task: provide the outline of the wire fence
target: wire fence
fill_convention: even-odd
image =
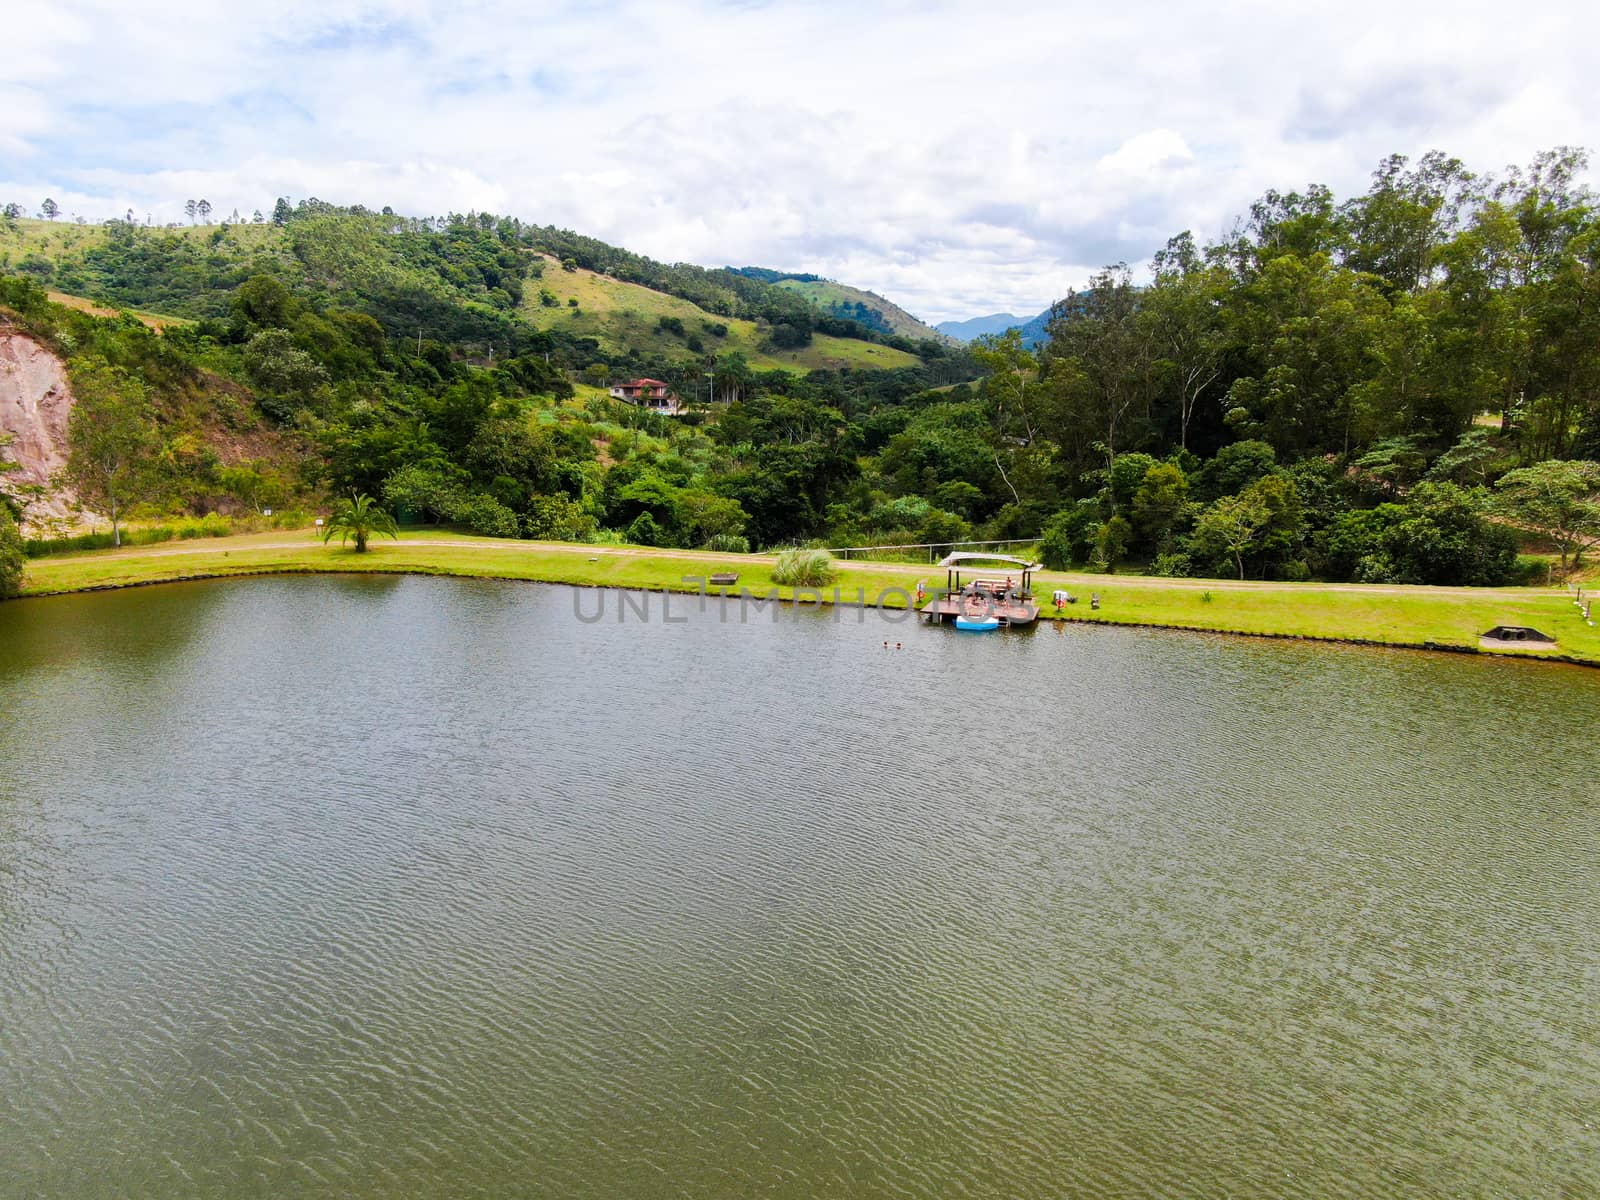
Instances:
[[[825,548],[827,553],[846,560],[907,561],[920,561],[924,551],[927,555],[927,562],[934,563],[949,553],[967,550],[992,549],[996,553],[1037,545],[1040,538],[967,541]]]

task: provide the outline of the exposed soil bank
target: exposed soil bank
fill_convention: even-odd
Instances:
[[[64,364],[55,354],[26,334],[0,329],[0,431],[14,435],[6,455],[20,466],[10,477],[10,483],[51,488],[52,477],[67,463],[67,425],[74,401]],[[30,534],[45,523],[68,518],[75,498],[67,489],[48,491],[28,506],[23,532]]]

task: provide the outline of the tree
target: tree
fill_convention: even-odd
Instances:
[[[74,369],[71,379],[75,400],[68,424],[68,459],[63,472],[84,503],[107,512],[113,527],[113,543],[120,546],[120,521],[123,511],[146,496],[154,477],[152,464],[158,443],[155,422],[143,383],[125,373],[110,367],[91,366]]]
[[[1188,481],[1181,469],[1173,463],[1158,463],[1149,468],[1133,498],[1133,522],[1149,545],[1158,551],[1162,549],[1186,507],[1189,487]]]
[[[230,305],[234,314],[254,326],[289,329],[304,306],[282,282],[270,275],[253,275],[235,289]]]
[[[1038,375],[1038,359],[1022,342],[1020,329],[1013,327],[998,335],[982,335],[968,346],[969,354],[989,373],[984,382],[984,393],[995,409],[997,427],[1001,433],[1031,441],[1035,435],[1035,419],[1029,404],[1028,389]]]
[[[216,474],[218,484],[230,495],[259,513],[282,504],[290,493],[289,485],[268,461],[260,461],[218,468]]]
[[[198,210],[198,204],[196,200],[192,199],[188,199],[185,204],[184,209],[185,213],[192,224],[194,223]]]
[[[244,349],[242,357],[244,367],[250,379],[264,393],[260,398],[263,409],[280,421],[287,422],[300,407],[307,407],[315,392],[327,382],[327,373],[313,357],[295,345],[292,335],[285,329],[269,328],[254,335]]]
[[[16,523],[6,505],[0,505],[0,599],[16,595],[20,588],[24,565],[23,543]]]
[[[1097,566],[1108,573],[1115,573],[1117,564],[1123,556],[1132,535],[1132,526],[1122,515],[1114,515],[1099,528],[1096,536],[1093,560]]]
[[[461,505],[467,473],[445,465],[408,463],[391,474],[383,483],[383,495],[386,502],[403,517],[422,518],[435,522],[450,518]]]
[[[54,221],[60,213],[60,209],[57,203],[51,198],[47,197],[43,202],[41,206],[40,212],[47,220]]]
[[[293,210],[287,198],[279,197],[275,202],[272,215],[272,224],[282,227],[288,224],[293,215]]]
[[[14,221],[21,218],[24,214],[24,210],[22,205],[14,201],[4,204],[3,214],[6,220],[10,221]]]
[[[398,535],[394,518],[377,506],[376,502],[369,494],[352,494],[350,499],[340,502],[324,529],[323,539],[326,544],[336,532],[340,534],[342,545],[353,539],[357,553],[366,553],[370,536],[377,532],[397,539]]]
[[[255,209],[250,220],[252,224],[260,225],[266,221],[260,209]]]
[[[1580,564],[1584,550],[1600,543],[1600,463],[1589,461],[1567,461],[1553,460],[1509,472],[1496,483],[1500,509],[1505,515],[1548,536],[1557,545],[1563,571],[1567,570],[1569,555],[1574,567]]]
[[[1516,563],[1517,539],[1511,529],[1484,521],[1475,495],[1449,483],[1422,483],[1409,495],[1406,504],[1386,503],[1370,509],[1345,512],[1335,519],[1322,538],[1329,572],[1335,577],[1370,583],[1392,583],[1458,586],[1493,586],[1505,583]]]
[[[1073,292],[1053,310],[1049,324],[1050,340],[1046,353],[1047,377],[1058,394],[1058,440],[1084,449],[1087,441],[1111,468],[1121,447],[1133,442],[1144,432],[1140,423],[1149,411],[1155,362],[1153,344],[1139,325],[1139,293],[1127,264],[1119,263],[1094,275],[1086,292]]]
[[[995,438],[992,453],[996,469],[1015,502],[1020,503],[1021,497],[1001,459],[1001,447],[1017,445],[1029,447],[1037,437],[1035,405],[1030,403],[1029,386],[1037,380],[1039,364],[1035,355],[1022,344],[1020,329],[1014,327],[999,335],[983,335],[969,345],[969,352],[989,373],[983,384],[983,391],[993,410]]]
[[[1202,492],[1208,497],[1215,498],[1240,492],[1249,485],[1271,473],[1276,468],[1276,455],[1271,446],[1263,442],[1252,440],[1232,442],[1221,448],[1213,460],[1206,464],[1201,473]]]
[[[1453,446],[1434,461],[1427,474],[1429,480],[1481,485],[1487,482],[1490,466],[1501,453],[1494,444],[1492,431],[1481,427],[1474,427],[1467,430]]]
[[[196,210],[202,224],[209,224],[209,216],[212,211],[212,205],[208,200],[201,198],[196,205]]]
[[[1094,550],[1101,523],[1100,503],[1094,499],[1085,499],[1058,513],[1044,526],[1038,549],[1040,558],[1046,567],[1053,570],[1063,570],[1088,560]]]
[[[1345,453],[1371,436],[1370,390],[1356,386],[1372,378],[1372,348],[1390,304],[1367,278],[1341,268],[1326,254],[1279,253],[1235,297],[1237,336],[1247,345],[1258,348],[1256,370],[1232,382],[1227,403],[1257,424],[1268,442],[1288,458],[1329,451]]]
[[[1349,267],[1381,277],[1392,291],[1413,292],[1425,286],[1433,272],[1441,243],[1455,228],[1465,203],[1471,198],[1474,179],[1460,161],[1433,150],[1422,157],[1414,168],[1407,170],[1409,160],[1401,154],[1390,155],[1373,174],[1373,183],[1366,195],[1345,204],[1340,211],[1350,232],[1350,245],[1345,257]]]
[[[1273,474],[1258,480],[1239,494],[1221,498],[1201,514],[1190,541],[1196,554],[1213,562],[1230,561],[1241,579],[1245,578],[1245,559],[1253,552],[1267,554],[1289,550],[1300,533],[1303,516],[1298,496],[1287,480]]]
[[[1197,552],[1212,560],[1231,559],[1236,566],[1239,578],[1244,579],[1244,556],[1251,547],[1264,518],[1262,510],[1241,496],[1228,496],[1219,500],[1201,514],[1193,535],[1193,542]]]
[[[20,510],[19,502],[0,487],[0,599],[16,594],[19,589],[23,570],[23,545],[13,508]],[[6,449],[12,440],[11,434],[0,431],[0,476],[16,468],[18,464],[6,458]]]
[[[1199,402],[1220,379],[1226,346],[1223,303],[1229,280],[1222,268],[1201,265],[1189,233],[1170,240],[1165,250],[1157,253],[1155,285],[1144,295],[1140,318],[1161,355],[1155,369],[1178,394],[1179,448],[1187,448],[1190,425]]]

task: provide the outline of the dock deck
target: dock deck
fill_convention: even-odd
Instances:
[[[1037,605],[1027,601],[992,599],[985,605],[976,606],[976,615],[988,615],[998,618],[1003,625],[1027,625],[1036,621],[1040,611]],[[948,596],[931,600],[918,611],[931,623],[940,623],[961,616],[968,606],[964,604],[960,596]]]
[[[1005,555],[951,552],[938,564],[947,570],[946,588],[936,592],[919,610],[929,624],[935,624],[965,616],[972,619],[996,618],[1004,627],[1032,625],[1041,611],[1033,599],[1030,586],[1033,573],[1041,568],[1041,564]],[[986,577],[970,577],[980,571],[988,573]],[[923,594],[923,583],[918,583],[919,599]],[[962,574],[970,575],[963,585]]]

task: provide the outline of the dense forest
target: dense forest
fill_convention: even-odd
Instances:
[[[1340,202],[1324,187],[1262,196],[1228,238],[1204,247],[1180,234],[1154,256],[1151,283],[1138,287],[1122,264],[1108,268],[1056,306],[1037,365],[1014,342],[988,348],[994,373],[987,387],[1010,452],[1017,503],[1045,500],[1051,558],[1112,563],[1126,555],[1153,560],[1160,571],[1475,584],[1502,582],[1515,570],[1516,539],[1500,517],[1545,529],[1564,555],[1579,548],[1556,493],[1583,504],[1594,500],[1600,434],[1600,214],[1578,178],[1587,163],[1582,152],[1559,149],[1498,177],[1477,176],[1444,154],[1385,160],[1365,194]],[[1063,511],[1063,490],[1077,499]]]
[[[448,522],[489,534],[737,549],[813,541],[830,546],[1037,538],[1046,563],[1175,574],[1489,585],[1526,574],[1518,544],[1533,534],[1566,565],[1600,534],[1600,211],[1581,180],[1585,156],[1563,149],[1490,177],[1441,154],[1381,163],[1366,193],[1341,200],[1324,187],[1268,193],[1215,245],[1180,233],[1155,254],[1148,281],[1115,263],[1053,307],[1047,344],[1031,352],[1014,332],[962,349],[919,343],[920,369],[754,372],[737,355],[603,356],[593,341],[533,326],[517,315],[549,261],[603,272],[690,300],[711,316],[758,318],[775,342],[836,328],[866,339],[883,334],[817,310],[754,272],[663,265],[579,235],[482,214],[418,220],[318,204],[276,205],[272,222],[179,235],[114,223],[104,241],[74,258],[13,262],[0,299],[15,321],[61,348],[90,393],[147,405],[176,385],[229,398],[228,421],[260,424],[300,449],[293,469],[208,465],[159,449],[140,495],[148,508],[259,504],[264,488],[284,500],[367,491],[410,519]],[[739,397],[668,420],[612,402],[598,385],[625,370],[685,385],[715,375],[714,394]],[[96,341],[46,300],[38,283],[109,302],[193,318],[158,337],[127,319]]]

